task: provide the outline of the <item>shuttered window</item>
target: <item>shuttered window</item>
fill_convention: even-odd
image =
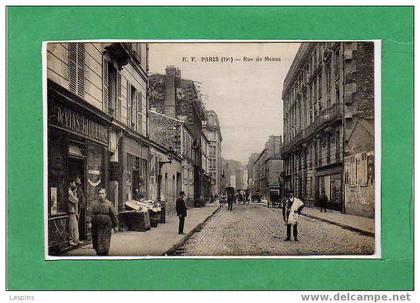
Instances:
[[[132,88],[131,102],[132,100],[131,109],[131,128],[135,130],[136,129],[137,121],[137,106],[138,96],[137,91],[133,86]]]
[[[131,126],[131,117],[132,119],[131,111],[131,107],[132,99],[131,95],[132,87],[131,85],[127,84],[127,125],[130,126]]]
[[[141,134],[142,134],[143,125],[142,108],[142,94],[140,91],[138,94],[137,111],[137,132]]]
[[[136,126],[137,124],[137,110],[138,104],[137,106],[138,93],[136,89],[131,85],[127,85],[127,125],[131,128],[135,130],[137,130]]]
[[[119,71],[115,68],[113,63],[105,56],[103,56],[103,110],[110,115],[118,120],[121,120],[121,112],[122,86],[121,75]]]
[[[139,43],[131,43],[131,48],[134,54],[136,55],[137,59],[140,63],[141,65],[142,59],[142,55],[141,44]]]
[[[121,121],[121,114],[122,100],[121,102],[122,96],[122,87],[121,74],[118,70],[116,73],[116,103],[115,118],[120,121]]]
[[[69,75],[69,90],[75,93],[81,97],[84,97],[84,85],[85,77],[84,73],[85,67],[85,47],[84,43],[68,43],[68,53]]]
[[[103,81],[103,108],[104,112],[108,113],[109,101],[109,89],[108,84],[109,86],[109,81],[108,68],[109,62],[105,56],[103,58],[102,70],[103,69],[102,77]]]

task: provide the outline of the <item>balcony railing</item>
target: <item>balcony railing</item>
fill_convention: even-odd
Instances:
[[[340,104],[336,103],[325,109],[317,117],[313,123],[308,126],[308,127],[301,131],[288,142],[284,145],[282,149],[282,153],[286,153],[290,152],[293,147],[301,141],[309,137],[314,133],[318,131],[326,124],[331,122],[341,117]]]
[[[337,103],[330,106],[330,107],[323,110],[314,122],[305,129],[305,138],[310,136],[314,133],[316,132],[325,124],[335,120],[336,119],[341,116],[340,108]]]
[[[291,148],[296,145],[299,141],[303,140],[304,136],[303,135],[303,131],[300,131],[297,135],[293,137],[290,141],[285,144],[282,149],[282,153],[284,153],[290,151]]]

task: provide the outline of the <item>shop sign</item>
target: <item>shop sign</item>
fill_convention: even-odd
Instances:
[[[55,105],[50,107],[49,116],[49,121],[53,124],[91,139],[93,139],[103,143],[108,144],[108,128],[100,123],[94,121],[75,111],[68,108],[63,107],[59,105]]]

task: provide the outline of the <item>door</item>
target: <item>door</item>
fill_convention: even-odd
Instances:
[[[176,178],[176,197],[178,196],[180,191],[181,191],[182,187],[182,180],[181,173],[178,173],[177,171]]]
[[[86,207],[87,203],[86,199],[85,168],[85,159],[76,157],[69,157],[68,160],[69,181],[75,180],[76,177],[80,177],[81,181],[82,192],[85,199],[84,204],[84,208],[79,205],[79,217],[78,221],[79,225],[79,236],[80,240],[87,240],[86,219]]]

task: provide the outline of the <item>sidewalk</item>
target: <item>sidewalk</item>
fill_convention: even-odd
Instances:
[[[374,237],[375,235],[375,220],[371,218],[367,218],[353,215],[343,214],[337,211],[327,210],[329,212],[320,212],[319,208],[313,208],[305,207],[302,211],[302,215],[312,218],[320,220],[354,231],[359,232],[366,235]]]
[[[167,216],[165,224],[159,224],[157,227],[145,232],[126,231],[112,234],[111,245],[109,255],[112,256],[161,256],[176,250],[180,246],[197,230],[201,228],[202,224],[212,215],[218,210],[219,203],[213,203],[201,208],[194,208],[188,209],[188,216],[186,217],[184,231],[187,235],[178,235],[178,217],[174,216]],[[67,252],[64,256],[97,256],[91,244]]]

